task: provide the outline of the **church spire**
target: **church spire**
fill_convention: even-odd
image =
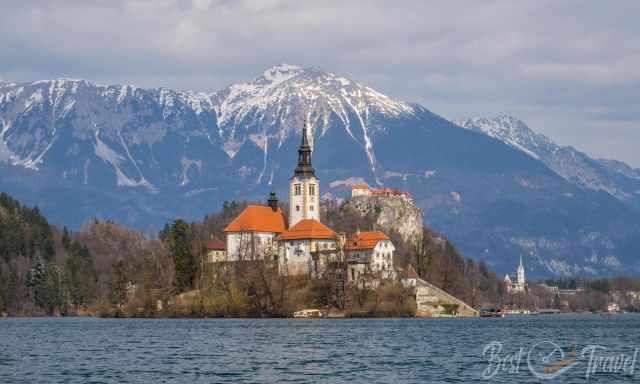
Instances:
[[[298,150],[299,156],[298,160],[298,164],[294,172],[294,176],[300,177],[304,177],[315,176],[315,172],[311,162],[311,146],[309,145],[307,129],[307,119],[305,118],[302,134],[302,138],[300,146]]]

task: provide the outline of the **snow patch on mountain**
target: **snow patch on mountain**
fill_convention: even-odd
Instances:
[[[241,122],[247,114],[257,109],[265,109],[271,103],[281,101],[283,97],[287,96],[277,91],[279,86],[283,83],[301,74],[304,70],[299,67],[286,64],[271,68],[264,72],[262,76],[257,78],[252,82],[233,85],[225,90],[226,96],[217,106],[216,110],[218,114],[218,121],[221,126],[233,122]]]
[[[534,149],[546,147],[552,144],[551,140],[547,137],[543,135],[537,134],[528,128],[523,122],[516,118],[509,116],[500,116],[492,119],[479,117],[457,120],[452,121],[456,124],[464,128],[479,132],[504,142],[509,145],[539,160],[539,156]]]
[[[30,97],[25,100],[24,108],[25,110],[29,110],[34,104],[39,104],[40,102],[41,104],[44,99],[41,88],[32,93]]]
[[[117,183],[118,186],[129,187],[143,187],[151,192],[156,192],[156,188],[152,185],[142,176],[139,181],[134,180],[130,178],[121,170],[120,166],[121,162],[128,160],[123,156],[119,154],[100,139],[99,135],[99,131],[95,131],[95,141],[94,148],[95,154],[105,162],[113,167],[116,173]],[[137,167],[137,165],[133,164]]]
[[[112,149],[101,140],[99,136],[99,131],[95,131],[95,140],[96,142],[94,148],[95,154],[105,162],[111,165],[115,168],[119,167],[120,162],[124,160],[124,158]]]
[[[582,188],[604,191],[625,202],[633,201],[635,188],[640,187],[640,169],[634,169],[621,162],[612,160],[594,159],[570,146],[560,146],[544,135],[536,133],[527,126],[523,121],[511,116],[499,116],[494,118],[485,118],[479,117],[455,120],[453,122],[461,127],[484,134],[501,141],[515,149],[523,152],[536,159],[540,160],[557,174],[566,180]]]
[[[0,162],[7,162],[11,160],[12,154],[5,141],[5,133],[10,129],[10,124],[4,120],[5,119],[0,118]]]
[[[557,276],[574,276],[582,272],[582,268],[575,264],[570,264],[563,260],[557,259],[551,259],[543,260],[543,264],[546,269],[553,274]]]
[[[43,151],[34,158],[32,158],[33,154],[24,159],[17,161],[17,164],[21,165],[26,168],[33,170],[39,170],[38,165],[42,163],[44,155],[48,152],[56,141],[58,137],[54,137],[48,144]]]
[[[189,184],[190,180],[188,174],[189,169],[194,165],[199,173],[203,172],[202,171],[202,160],[194,160],[183,157],[181,160],[182,171],[181,175],[181,179],[180,186],[184,186]]]
[[[378,167],[372,140],[372,121],[379,115],[396,117],[400,115],[415,115],[414,107],[407,103],[396,101],[374,90],[359,83],[316,68],[303,68],[291,65],[284,64],[269,69],[250,82],[233,85],[224,90],[208,95],[219,126],[219,133],[226,153],[232,158],[246,141],[249,132],[261,132],[278,139],[278,149],[286,139],[293,135],[298,135],[302,119],[306,117],[310,124],[310,142],[314,140],[318,131],[320,137],[324,136],[333,121],[339,124],[346,132],[365,152],[371,169],[374,175]]]

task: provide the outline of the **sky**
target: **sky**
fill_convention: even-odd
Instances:
[[[254,78],[271,66],[283,63],[316,67],[352,78],[394,98],[421,104],[430,110],[451,119],[473,116],[513,115],[522,119],[535,131],[546,134],[560,144],[571,145],[596,157],[614,158],[640,168],[640,1],[491,1],[356,1],[128,0],[69,0],[63,1],[25,0],[0,0],[0,81],[28,81],[61,77],[86,79],[101,84],[134,84],[141,87],[166,87],[183,90],[211,91]]]

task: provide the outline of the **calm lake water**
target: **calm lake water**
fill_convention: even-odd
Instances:
[[[586,315],[582,316],[539,316],[496,319],[447,319],[235,320],[44,318],[0,318],[0,383],[161,383],[278,382],[337,382],[386,383],[481,382],[488,378],[490,382],[542,382],[543,368],[561,357],[552,345],[566,347],[575,343],[577,354],[575,365],[549,382],[640,382],[640,366],[631,368],[631,360],[640,344],[640,315],[601,316]],[[620,356],[627,359],[626,371],[622,364],[613,373],[605,366],[586,377],[590,356],[589,350],[581,355],[583,348],[595,344],[601,346],[593,356],[595,360]],[[491,353],[496,351],[501,342],[502,349],[489,364]]]

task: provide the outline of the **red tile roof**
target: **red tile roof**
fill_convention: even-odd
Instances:
[[[282,240],[305,239],[328,239],[337,237],[336,233],[326,226],[315,219],[303,219],[274,239],[277,240]]]
[[[347,250],[354,250],[373,249],[379,241],[390,240],[388,236],[384,233],[380,231],[364,231],[357,233],[353,234],[347,242],[346,247]]]
[[[285,231],[285,224],[282,212],[279,208],[275,212],[271,207],[256,205],[248,205],[224,230],[224,232],[269,232],[280,233]]]
[[[368,184],[364,183],[356,183],[351,185],[352,190],[354,189],[369,190],[374,195],[396,195],[400,196],[403,195],[410,199],[412,197],[410,192],[404,191],[398,189],[388,188],[387,187],[374,189],[370,188]]]
[[[413,266],[413,265],[410,264],[407,269],[406,276],[409,279],[415,279],[419,278],[419,277]]]
[[[212,237],[211,239],[207,241],[206,246],[207,250],[225,250],[226,246],[225,242],[216,237]]]

